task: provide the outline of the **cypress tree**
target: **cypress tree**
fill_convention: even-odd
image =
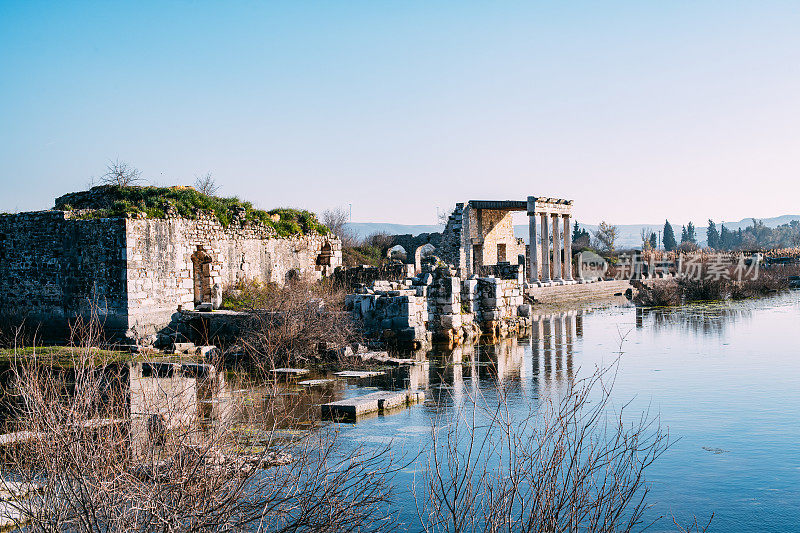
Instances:
[[[713,249],[717,249],[721,248],[720,244],[720,234],[717,229],[713,220],[709,219],[708,221],[707,236],[707,245]]]
[[[670,223],[666,219],[663,232],[663,243],[665,251],[674,251],[677,247],[677,243],[675,237],[674,232]]]
[[[655,232],[654,232],[650,234],[650,245],[651,249],[655,250],[657,247],[657,237]]]
[[[722,224],[720,228],[719,243],[719,248],[723,250],[729,250],[732,246],[731,238],[731,234],[729,230]]]
[[[681,241],[679,242],[683,243],[688,242],[688,235],[686,226],[682,226]]]
[[[687,226],[686,229],[687,238],[686,242],[695,243],[696,243],[695,227],[694,226],[692,222],[690,221]]]

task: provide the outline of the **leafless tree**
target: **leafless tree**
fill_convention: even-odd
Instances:
[[[100,181],[102,184],[123,187],[127,187],[135,185],[143,181],[141,177],[141,172],[136,168],[123,161],[117,159],[109,162],[106,168],[106,172],[101,176]]]
[[[597,229],[594,233],[593,245],[599,249],[611,253],[615,252],[615,244],[619,234],[619,227],[614,225],[609,224],[605,221],[601,221]]]
[[[20,497],[8,501],[4,512],[30,531],[119,531],[208,532],[380,531],[393,528],[388,516],[392,465],[387,449],[342,451],[334,429],[301,430],[301,421],[287,415],[286,395],[277,390],[264,390],[256,403],[246,396],[227,396],[224,402],[214,402],[215,416],[205,419],[196,396],[219,385],[217,381],[174,377],[144,378],[126,366],[97,364],[90,347],[75,348],[73,369],[65,372],[39,363],[35,357],[13,364],[7,393],[17,400],[12,411],[16,434],[3,446],[4,474],[0,487]]]
[[[377,231],[367,236],[364,240],[364,244],[370,246],[380,249],[382,253],[392,246],[394,241],[389,233],[384,231]]]
[[[274,368],[284,366],[302,366],[339,356],[335,350],[363,340],[360,329],[348,312],[343,312],[345,293],[344,289],[306,279],[296,279],[282,286],[266,285],[253,282],[243,283],[236,289],[235,297],[225,298],[235,309],[251,311],[251,320],[239,341],[250,361],[267,373]],[[319,349],[330,346],[333,352]]]
[[[220,187],[216,182],[211,172],[208,172],[201,176],[196,176],[194,184],[198,192],[207,196],[215,196]]]
[[[642,241],[642,250],[645,251],[652,249],[651,245],[652,241],[651,240],[654,233],[651,228],[642,228],[640,232],[640,236]]]
[[[439,225],[446,226],[449,221],[449,217],[455,210],[455,206],[452,206],[451,208],[440,211],[437,212],[437,217]]]
[[[322,213],[321,221],[332,233],[340,238],[342,242],[342,246],[346,248],[351,248],[358,245],[358,240],[352,231],[347,226],[349,219],[349,211],[339,206],[338,208],[326,210]]]
[[[599,372],[581,381],[569,381],[564,391],[521,419],[512,415],[501,389],[499,402],[486,402],[480,397],[473,398],[454,412],[443,413],[432,426],[427,464],[420,479],[414,483],[414,495],[421,527],[425,532],[508,531],[630,531],[642,524],[648,490],[643,472],[669,447],[668,434],[646,413],[628,420],[624,408],[616,414],[611,413],[610,390],[604,380],[609,372]]]

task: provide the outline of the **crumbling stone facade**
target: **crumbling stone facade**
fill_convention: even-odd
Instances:
[[[524,303],[518,279],[481,278],[461,279],[453,268],[446,266],[433,267],[424,265],[422,274],[396,282],[379,281],[347,297],[346,306],[355,319],[363,323],[367,334],[403,344],[409,344],[417,348],[431,342],[454,344],[477,339],[481,334],[496,338],[512,334],[529,326],[530,306]]]
[[[219,306],[222,290],[244,280],[281,283],[295,276],[317,278],[330,275],[341,263],[341,242],[335,237],[316,234],[280,237],[264,225],[235,222],[224,228],[212,215],[199,215],[196,220],[173,216],[165,219],[127,218],[82,219],[80,213],[53,210],[0,216],[0,307],[7,318],[18,322],[25,319],[30,327],[40,326],[39,334],[43,337],[64,338],[70,322],[96,313],[109,335],[139,339],[157,332],[171,323],[178,309],[214,308]]]

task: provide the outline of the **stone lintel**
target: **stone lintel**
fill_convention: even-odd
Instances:
[[[502,210],[509,211],[523,211],[527,210],[527,201],[504,200],[500,201],[488,200],[469,200],[469,206],[474,209]]]

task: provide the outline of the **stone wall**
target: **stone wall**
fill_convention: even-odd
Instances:
[[[616,295],[623,294],[632,287],[629,280],[610,280],[587,283],[583,283],[568,285],[558,285],[546,287],[531,286],[526,289],[526,294],[534,298],[537,303],[550,304],[557,304],[569,302],[592,301],[603,299],[612,298]]]
[[[341,264],[341,246],[338,239],[318,235],[298,236],[283,238],[276,237],[259,226],[230,226],[225,228],[213,217],[206,217],[196,220],[189,220],[180,218],[127,220],[127,273],[129,297],[129,327],[134,338],[153,333],[170,322],[179,305],[191,310],[197,302],[211,302],[211,289],[216,284],[223,290],[245,280],[281,283],[294,276],[319,279]]]
[[[281,283],[294,276],[318,279],[333,272],[341,263],[341,244],[337,238],[318,235],[278,237],[267,227],[233,223],[225,229],[214,217],[151,219],[120,218],[80,220],[74,213],[53,210],[0,216],[0,312],[14,324],[26,319],[31,328],[41,325],[39,337],[65,339],[68,323],[78,316],[89,317],[94,311],[105,327],[107,336],[125,336],[134,339],[153,334],[170,324],[179,308],[193,309],[196,303],[213,301],[211,297],[242,279]]]
[[[30,329],[38,329],[37,335],[43,340],[66,337],[69,322],[78,316],[90,317],[94,313],[110,332],[118,333],[127,330],[126,253],[125,221],[120,219],[101,219],[85,220],[71,219],[61,211],[43,211],[0,216],[0,312],[15,324],[25,320]]]
[[[481,273],[482,267],[504,262],[514,265],[519,264],[519,256],[525,257],[526,249],[523,239],[515,238],[513,228],[513,211],[497,209],[477,209],[468,204],[462,216],[463,221],[460,247],[463,251],[462,268],[466,267],[466,273]]]
[[[356,320],[362,323],[367,334],[401,342],[416,344],[431,341],[453,344],[474,340],[484,333],[498,338],[518,331],[529,326],[530,306],[524,304],[518,279],[478,278],[463,280],[454,274],[456,270],[441,266],[433,269],[426,265],[426,270],[416,277],[407,279],[402,282],[375,282],[371,288],[362,288],[359,293],[346,296],[346,306]]]

